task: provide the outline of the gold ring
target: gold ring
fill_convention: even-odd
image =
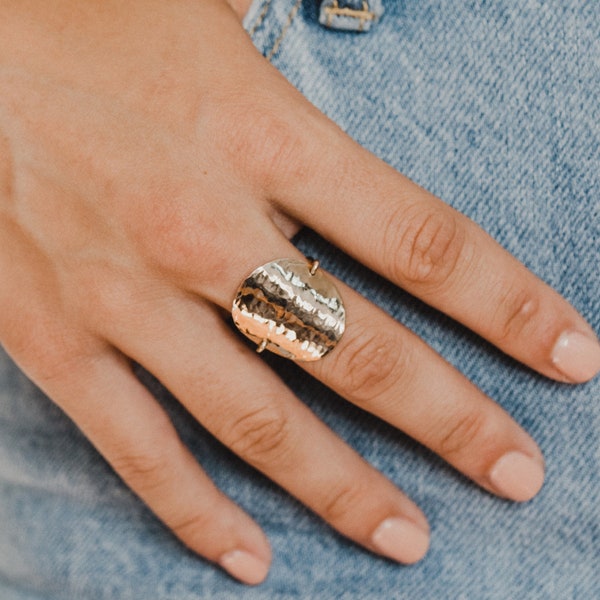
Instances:
[[[317,260],[278,259],[256,268],[239,286],[232,306],[232,316],[235,324],[241,332],[256,343],[258,352],[268,350],[292,360],[313,361],[320,359],[333,349],[343,334],[345,327],[345,309],[340,295],[332,281],[321,271]]]

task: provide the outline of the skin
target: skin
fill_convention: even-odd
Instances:
[[[400,518],[428,536],[427,520],[414,503],[320,422],[224,323],[240,279],[258,266],[280,256],[300,257],[288,240],[299,224],[306,224],[372,269],[455,318],[534,370],[563,382],[566,378],[553,361],[554,344],[564,332],[575,331],[595,340],[592,330],[568,303],[511,257],[477,226],[361,148],[304,99],[254,48],[239,22],[249,2],[199,1],[0,0],[0,331],[0,341],[17,363],[75,422],[131,488],[189,548],[250,584],[265,578],[271,557],[268,541],[257,524],[214,486],[179,438],[164,411],[131,372],[131,360],[141,364],[160,379],[213,435],[328,521],[336,530],[375,552],[384,553],[372,534],[385,519]],[[488,491],[520,501],[530,499],[542,484],[507,491],[490,475],[499,458],[518,451],[543,469],[543,456],[534,441],[501,409],[420,340],[342,283],[337,282],[348,311],[347,333],[331,356],[300,366],[353,403],[380,416],[428,446]],[[423,557],[427,543],[399,549],[395,559],[409,563]],[[254,568],[239,568],[238,552],[254,558]]]

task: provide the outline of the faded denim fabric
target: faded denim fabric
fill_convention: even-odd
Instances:
[[[547,457],[547,482],[537,499],[521,506],[488,495],[402,433],[346,403],[284,360],[266,357],[317,414],[424,509],[432,525],[432,547],[424,562],[405,568],[373,555],[348,541],[210,437],[149,374],[139,374],[171,414],[182,436],[217,484],[261,523],[273,544],[274,562],[266,583],[249,589],[186,550],[131,494],[70,421],[31,384],[4,355],[0,355],[0,599],[5,600],[232,600],[339,599],[476,600],[489,599],[590,600],[600,595],[600,379],[575,387],[549,381],[505,356],[472,333],[361,267],[306,230],[295,238],[299,247],[412,329],[505,408],[536,438]],[[360,143],[482,225],[499,242],[568,299],[600,330],[600,3],[569,0],[476,1],[386,0],[383,18],[366,34],[336,31],[319,25],[319,4],[313,0],[255,0],[245,23],[259,49],[312,101]]]

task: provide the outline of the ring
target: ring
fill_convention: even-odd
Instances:
[[[320,359],[333,349],[343,334],[345,327],[345,309],[339,293],[329,278],[321,271],[317,260],[278,259],[258,267],[239,286],[233,303],[232,312],[233,321],[241,332],[256,343],[258,352],[268,350],[284,357],[300,361],[314,361]]]

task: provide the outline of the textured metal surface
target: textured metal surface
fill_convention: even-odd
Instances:
[[[317,360],[332,350],[343,334],[345,326],[345,310],[339,293],[328,277],[319,270],[310,275],[311,263],[289,259],[281,259],[266,264],[256,269],[239,287],[232,309],[233,320],[242,333],[264,348],[293,360],[310,361]]]

